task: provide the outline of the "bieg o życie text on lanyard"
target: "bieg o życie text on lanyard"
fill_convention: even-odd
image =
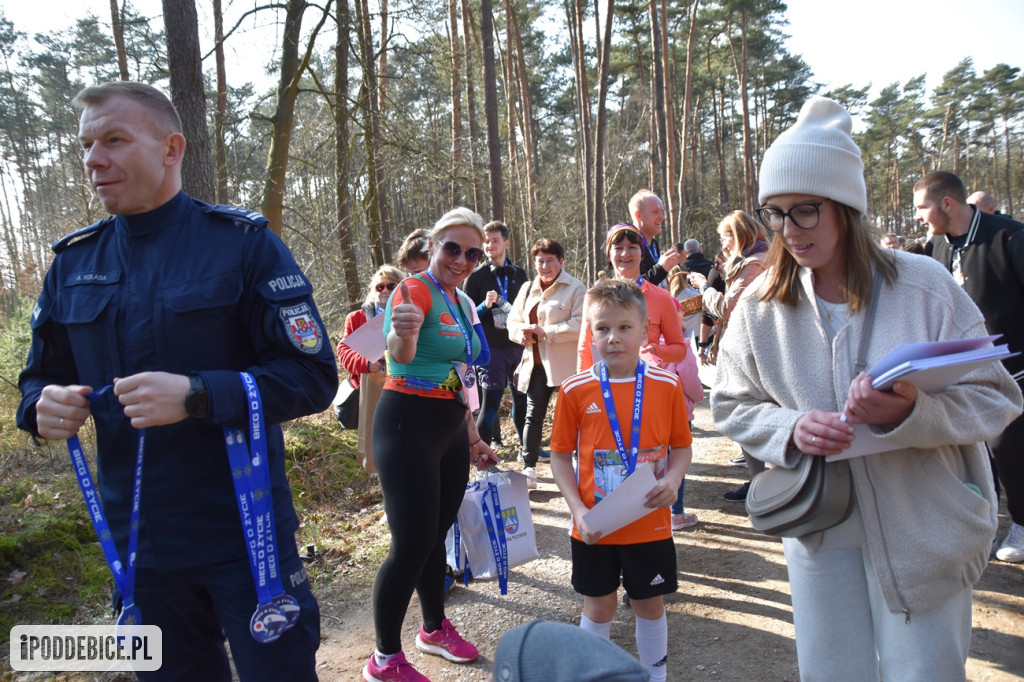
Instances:
[[[465,327],[463,324],[462,306],[457,304],[458,312],[454,307],[446,292],[428,268],[426,273],[430,280],[437,288],[440,292],[448,308],[456,323],[464,335],[466,346],[466,366],[465,375],[462,379],[462,382],[466,388],[473,388],[476,382],[476,378],[472,364],[472,337],[473,329],[471,324],[467,319]]]
[[[255,586],[258,604],[250,622],[250,633],[259,643],[270,643],[280,638],[299,618],[300,606],[294,597],[284,592],[280,575],[275,530],[265,426],[259,390],[251,374],[244,372],[239,374],[246,391],[249,417],[248,446],[244,430],[224,427],[224,433],[237,503]]]
[[[642,360],[638,360],[636,371],[636,377],[631,425],[629,449],[626,449],[621,429],[621,425],[617,415],[611,390],[606,363],[602,360],[598,365],[598,376],[606,409],[606,413],[617,447],[620,458],[627,471],[627,476],[634,472],[638,461],[641,423],[640,417],[644,391],[645,364]]]
[[[140,505],[145,437],[145,429],[140,429],[138,433],[136,463],[135,463],[127,561],[127,569],[121,561],[100,500],[77,434],[67,439],[67,445],[75,473],[91,520],[122,601],[122,609],[117,620],[117,625],[139,625],[142,621],[140,610],[134,603],[134,589],[140,516]],[[108,385],[85,396],[92,401],[111,391],[114,386]]]

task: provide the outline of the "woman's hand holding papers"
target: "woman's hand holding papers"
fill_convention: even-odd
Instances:
[[[893,426],[900,424],[911,414],[916,403],[917,388],[906,381],[895,381],[891,391],[879,391],[872,388],[873,377],[862,372],[851,383],[847,400],[843,413],[846,420],[854,424],[861,424]]]
[[[793,434],[793,442],[800,451],[812,455],[835,455],[850,447],[854,438],[854,427],[844,421],[840,413],[828,412],[822,410],[812,409],[797,420]]]

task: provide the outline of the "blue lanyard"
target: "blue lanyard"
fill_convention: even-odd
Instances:
[[[496,523],[491,514],[486,496],[481,500],[482,514],[488,533],[492,551],[495,559],[497,576],[501,595],[508,595],[509,563],[507,541],[503,524]],[[497,486],[488,481],[488,491],[491,497],[491,503],[498,521],[502,521],[502,514]]]
[[[145,436],[145,429],[139,429],[129,530],[129,543],[126,570],[121,561],[100,500],[77,434],[67,439],[67,445],[73,466],[88,512],[122,601],[122,609],[117,622],[121,624],[135,625],[141,623],[141,613],[134,603],[134,590],[138,537],[140,522],[140,505]],[[113,389],[111,384],[86,395],[89,400],[96,399]]]
[[[642,238],[644,247],[652,257],[655,262],[657,262],[659,258],[659,252],[653,240],[649,241],[647,240],[646,236],[641,233],[641,238]]]
[[[242,429],[223,428],[236,497],[257,596],[258,604],[250,623],[250,632],[258,642],[267,643],[275,641],[299,619],[299,606],[295,598],[284,592],[279,570],[265,425],[260,394],[254,378],[248,372],[241,372],[240,376],[246,392],[249,417],[249,444]]]
[[[458,306],[458,313],[454,308],[452,303],[447,294],[428,268],[426,272],[427,275],[440,292],[451,314],[464,336],[466,347],[466,367],[467,379],[471,371],[472,361],[472,327],[466,320],[468,328],[462,324],[464,318],[461,305]],[[471,388],[473,384],[467,384]]]
[[[636,371],[636,378],[630,437],[630,446],[628,452],[625,446],[611,391],[606,363],[602,359],[597,368],[608,421],[617,445],[619,455],[627,471],[627,476],[634,472],[637,464],[639,453],[641,407],[643,402],[645,370],[645,366],[643,360],[638,360]]]
[[[503,300],[508,301],[508,288],[509,278],[507,274],[505,274],[503,280],[499,280],[496,276],[495,278],[498,288],[499,292]]]

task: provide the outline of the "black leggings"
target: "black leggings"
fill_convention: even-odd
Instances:
[[[459,510],[469,476],[469,443],[465,424],[466,408],[456,401],[409,395],[385,389],[375,412],[372,435],[374,462],[378,470],[391,537],[390,549],[375,578],[372,597],[377,650],[386,656],[401,651],[401,628],[414,589],[419,597],[425,630],[429,632],[440,628],[444,616],[445,537]]]

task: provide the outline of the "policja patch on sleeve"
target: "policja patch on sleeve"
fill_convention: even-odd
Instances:
[[[324,334],[318,323],[310,305],[306,303],[301,303],[296,305],[283,307],[278,311],[285,328],[286,335],[294,346],[299,350],[305,353],[312,354],[318,353],[323,345]]]

